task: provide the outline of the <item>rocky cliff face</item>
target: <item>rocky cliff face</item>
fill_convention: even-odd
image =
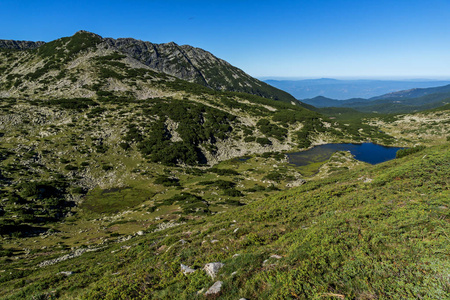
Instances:
[[[104,38],[104,43],[113,48],[134,58],[153,69],[157,71],[165,73],[187,81],[194,82],[218,90],[242,92],[253,94],[276,100],[280,100],[288,102],[295,101],[294,97],[287,93],[271,86],[250,76],[240,69],[233,66],[227,62],[216,57],[208,51],[187,45],[180,46],[173,42],[161,44],[155,44],[129,38],[120,38],[116,40],[111,38]]]
[[[203,76],[200,70],[196,68],[180,46],[172,42],[163,44],[155,44],[129,38],[121,38],[116,40],[111,38],[105,38],[103,43],[108,47],[126,54],[155,70],[186,80],[204,85],[207,85],[207,81]]]

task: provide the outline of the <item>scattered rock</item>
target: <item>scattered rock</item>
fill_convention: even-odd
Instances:
[[[135,233],[137,234],[136,235],[140,236],[144,235],[144,232],[143,231],[139,231]]]
[[[215,262],[213,263],[209,263],[205,265],[204,269],[209,276],[213,279],[215,278],[218,272],[224,265],[223,263],[219,262]]]
[[[166,229],[174,227],[180,225],[184,224],[184,221],[183,223],[179,223],[170,222],[166,223],[160,223],[158,224],[156,229],[153,231],[156,232],[161,231]]]
[[[123,236],[118,238],[117,241],[119,243],[127,241],[131,239],[133,237],[130,235],[126,236]]]
[[[307,182],[305,181],[307,180],[301,179],[297,179],[299,180],[296,180],[287,184],[286,183],[286,187],[297,187],[302,185]]]
[[[55,264],[66,260],[80,256],[84,253],[87,252],[91,252],[99,250],[105,247],[101,247],[99,248],[81,248],[76,250],[72,253],[50,260],[48,260],[44,261],[39,264],[39,267],[43,267]]]
[[[74,272],[70,271],[62,271],[56,274],[66,275],[64,276],[69,276],[74,274]]]
[[[241,255],[237,253],[233,255],[232,258],[235,258]]]
[[[205,295],[211,295],[220,293],[223,282],[221,281],[217,281],[206,291]]]
[[[183,264],[179,265],[181,266],[181,271],[182,269],[183,274],[186,274],[184,275],[189,274],[195,272],[195,269],[190,268],[190,267]]]
[[[277,260],[282,258],[282,256],[276,255],[272,255],[269,257],[270,258],[263,261],[263,266],[266,266],[266,265],[269,261],[272,257],[272,259],[277,259]],[[275,264],[269,264],[271,265],[267,265],[268,267],[275,266]]]
[[[364,182],[365,183],[369,183],[373,181],[373,179],[363,176],[363,177],[358,178],[358,180],[360,180]]]

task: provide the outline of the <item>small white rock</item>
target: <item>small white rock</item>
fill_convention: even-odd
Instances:
[[[204,269],[209,276],[213,279],[215,278],[218,272],[224,265],[224,264],[219,262],[215,262],[213,263],[209,263],[204,266]]]
[[[208,295],[217,294],[221,291],[221,289],[223,282],[221,281],[217,281],[212,285],[204,295]]]
[[[186,274],[184,275],[189,274],[195,272],[195,269],[190,268],[190,267],[183,264],[179,265],[181,266],[181,271],[182,269],[183,274]]]
[[[56,274],[66,275],[64,276],[69,276],[73,274],[75,272],[69,271],[62,271]]]

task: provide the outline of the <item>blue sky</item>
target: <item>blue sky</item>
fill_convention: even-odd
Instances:
[[[338,78],[450,78],[450,0],[444,0],[370,0],[346,0],[270,1],[234,0],[220,1],[146,0],[122,1],[118,0],[84,1],[58,1],[0,0],[0,39],[33,40],[49,41],[65,36],[69,36],[82,29],[94,32],[105,37],[131,37],[156,43],[161,43],[173,41],[179,44],[188,44],[205,49],[256,77],[284,77],[307,78],[331,77]]]

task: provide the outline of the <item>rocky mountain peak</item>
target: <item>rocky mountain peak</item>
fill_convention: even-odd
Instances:
[[[80,30],[76,32],[73,36],[80,35],[90,35],[90,36],[98,38],[103,39],[103,37],[95,33],[84,30]]]

